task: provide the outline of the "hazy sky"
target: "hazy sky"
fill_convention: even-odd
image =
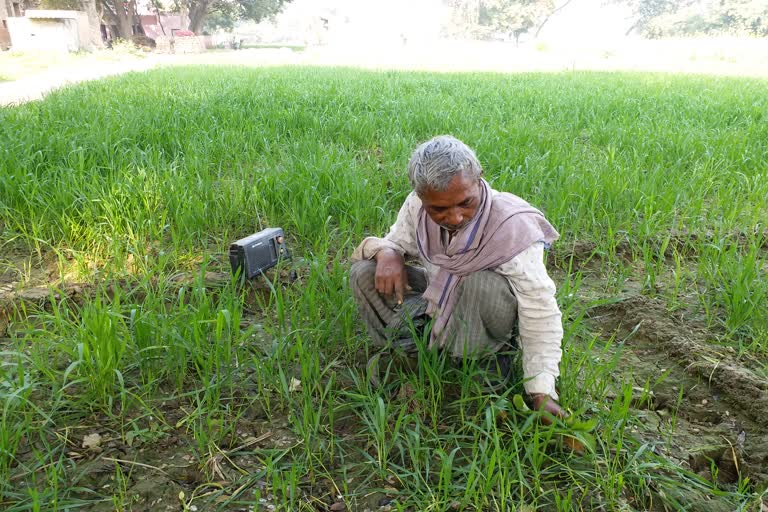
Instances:
[[[411,43],[433,40],[439,36],[440,28],[447,19],[448,11],[441,0],[389,0],[385,2],[378,0],[295,0],[286,6],[277,19],[281,31],[296,31],[308,26],[316,25],[315,31],[321,27],[323,18],[328,19],[328,42],[377,40],[381,42],[405,38]],[[541,34],[540,39],[552,40],[604,41],[622,37],[629,26],[626,9],[611,5],[604,5],[604,0],[572,0],[568,5],[549,20]]]
[[[629,11],[624,7],[620,7],[613,4],[606,4],[604,0],[572,0],[569,4],[549,20],[542,31],[541,37],[554,40],[560,39],[577,40],[584,42],[613,40],[619,38],[623,38],[626,31],[632,24],[628,21]]]

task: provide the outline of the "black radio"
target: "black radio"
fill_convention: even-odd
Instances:
[[[290,255],[285,242],[283,230],[279,228],[268,228],[230,244],[229,255],[232,272],[236,274],[239,269],[242,277],[250,279],[273,267],[281,260],[290,260]]]

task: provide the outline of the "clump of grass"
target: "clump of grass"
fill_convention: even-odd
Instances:
[[[749,353],[765,354],[768,349],[765,338],[768,331],[768,320],[762,311],[768,297],[768,283],[765,278],[766,256],[764,249],[765,241],[761,235],[747,240],[744,248],[740,243],[725,239],[716,244],[711,244],[706,247],[699,262],[700,274],[704,277],[707,287],[702,299],[708,303],[706,309],[710,321],[724,326],[730,338],[736,341],[741,351]]]

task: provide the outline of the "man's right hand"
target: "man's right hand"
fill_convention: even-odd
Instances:
[[[407,286],[407,277],[404,260],[401,254],[392,249],[382,249],[375,256],[376,262],[375,285],[378,292],[383,295],[388,296],[394,296],[398,304],[402,303],[405,290]]]

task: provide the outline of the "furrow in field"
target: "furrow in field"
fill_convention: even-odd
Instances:
[[[651,382],[652,399],[647,411],[636,412],[648,429],[645,436],[658,442],[668,434],[673,446],[667,454],[684,462],[692,470],[706,474],[714,460],[721,473],[718,478],[735,481],[736,471],[745,471],[755,482],[768,481],[765,469],[768,463],[768,382],[730,350],[707,342],[707,332],[694,321],[668,313],[663,303],[643,296],[633,296],[619,302],[594,308],[590,313],[590,323],[607,337],[615,334],[617,340],[624,340],[621,358],[622,374],[634,375],[636,383]],[[662,425],[670,421],[670,415],[676,415],[674,428],[664,435]]]

